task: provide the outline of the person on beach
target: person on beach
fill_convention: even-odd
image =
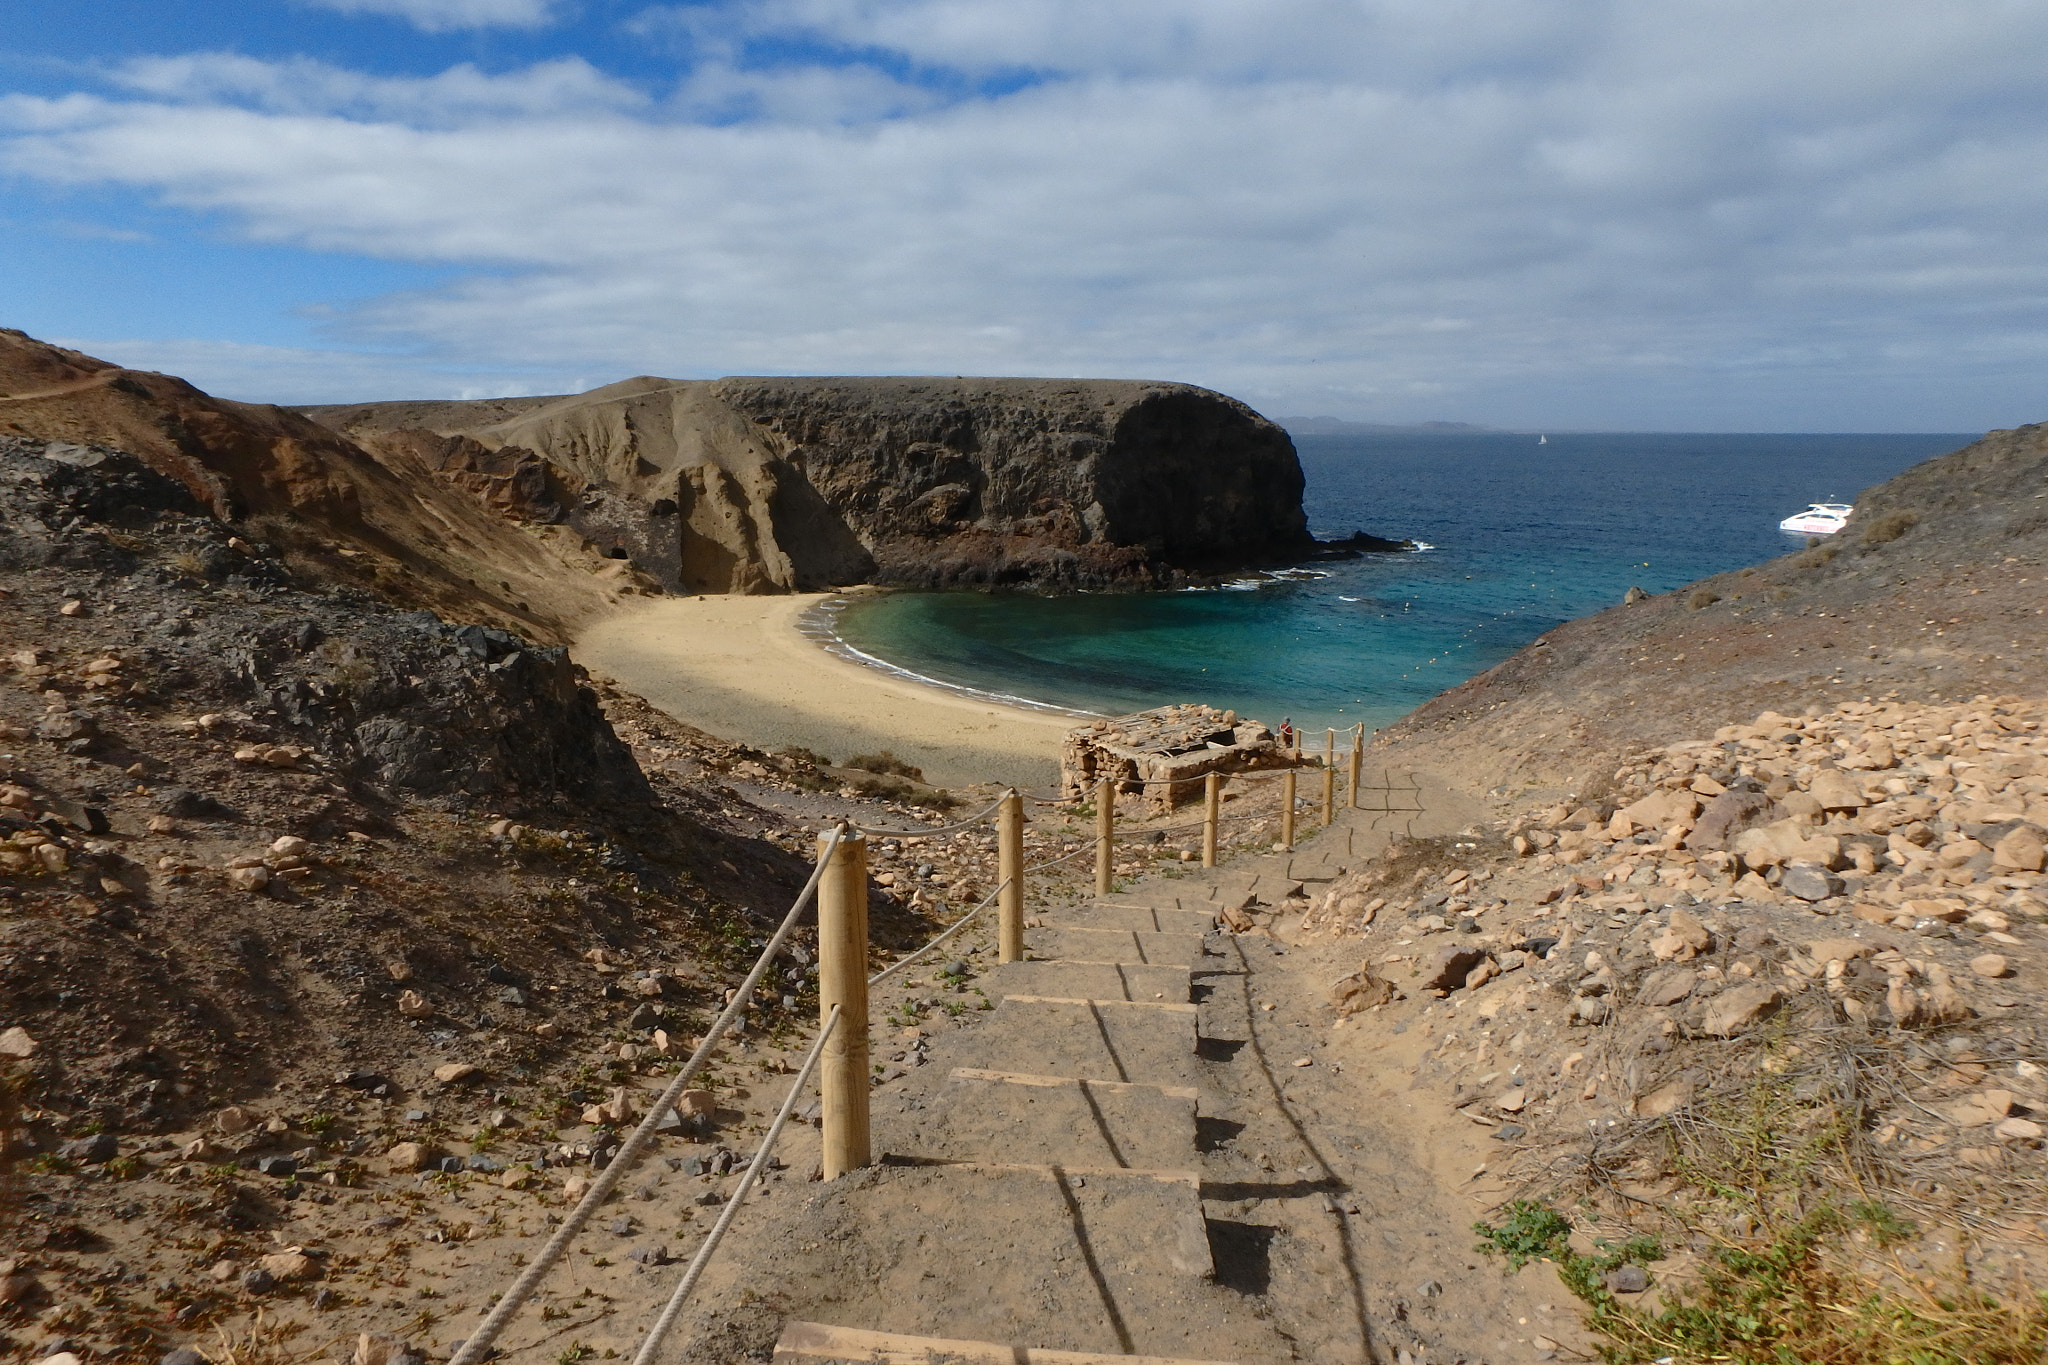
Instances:
[[[1283,718],[1279,733],[1280,744],[1283,749],[1291,749],[1295,747],[1295,730],[1291,723],[1291,718]]]

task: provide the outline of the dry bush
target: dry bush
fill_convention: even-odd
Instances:
[[[1894,510],[1873,520],[1863,529],[1862,542],[1868,546],[1875,546],[1897,540],[1918,523],[1918,513],[1908,510]]]

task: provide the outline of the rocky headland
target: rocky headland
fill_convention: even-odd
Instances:
[[[559,519],[674,592],[783,592],[863,582],[910,587],[1005,586],[1050,589],[1180,586],[1191,576],[1294,561],[1315,551],[1301,508],[1302,475],[1287,433],[1231,398],[1187,385],[1128,381],[904,378],[733,378],[707,382],[639,378],[565,398],[328,406],[302,411],[373,450],[402,450],[473,478],[505,480],[544,461],[554,483],[498,495],[530,516]]]

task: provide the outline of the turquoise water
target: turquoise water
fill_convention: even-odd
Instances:
[[[1109,715],[1197,699],[1275,723],[1287,715],[1305,729],[1387,724],[1428,698],[1495,664],[1558,623],[1617,603],[1631,584],[1655,593],[1802,547],[1775,524],[1812,501],[1845,500],[1919,462],[1970,442],[1972,435],[1815,435],[1559,434],[1540,447],[1533,435],[1437,434],[1298,437],[1311,530],[1325,539],[1358,530],[1430,543],[1429,550],[1313,567],[1322,576],[1185,592],[1048,597],[970,592],[892,594],[850,605],[837,619],[840,638],[858,650],[943,683]]]

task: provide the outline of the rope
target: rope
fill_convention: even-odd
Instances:
[[[713,1023],[694,1053],[556,1232],[450,1360],[450,1365],[476,1365],[568,1248],[655,1136],[657,1125],[707,1059],[728,1028],[749,1003],[753,991],[812,898],[823,873],[848,827],[842,823],[833,829],[813,871],[786,916],[726,1008]]]
[[[1093,850],[1102,841],[1099,835],[1086,841],[1076,850],[1026,867],[1022,870],[1027,873],[1069,861]]]
[[[834,1005],[760,1146],[713,1227],[709,1230],[673,1293],[633,1359],[633,1365],[652,1365],[655,1355],[745,1199],[767,1163],[785,1125],[841,1015],[841,1006]]]
[[[926,836],[954,832],[968,828],[980,822],[998,810],[1008,797],[1001,797],[978,813],[954,824],[923,829],[907,829],[903,830],[873,827],[852,823],[849,827],[865,834],[893,837],[908,836]]]
[[[946,941],[964,928],[982,910],[995,901],[1010,882],[1006,878],[994,891],[960,917],[956,922],[924,945],[885,969],[871,976],[868,982],[870,986],[876,985]]]

